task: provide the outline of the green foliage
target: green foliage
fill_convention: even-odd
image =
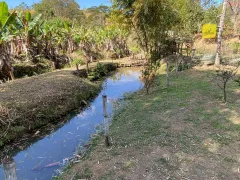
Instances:
[[[1,148],[4,144],[2,140],[0,140],[0,146]]]
[[[107,67],[104,65],[100,63],[98,63],[96,67],[97,68],[92,69],[94,70],[90,72],[89,75],[90,76],[94,77],[92,78],[93,80],[100,79],[102,77],[107,75],[108,71]]]
[[[14,21],[15,17],[15,16],[16,15],[14,11],[11,15],[8,10],[8,5],[4,2],[0,2],[0,39],[1,41],[2,33],[2,32],[6,26],[10,24]]]
[[[152,67],[149,67],[145,68],[142,72],[142,78],[141,78],[144,83],[144,88],[146,89],[146,93],[149,94],[149,91],[150,89],[153,85],[156,78],[156,69],[150,68]]]
[[[129,49],[135,54],[137,54],[141,52],[141,50],[139,46],[135,46]]]
[[[29,65],[24,63],[20,64],[17,64],[13,66],[14,70],[14,73],[15,77],[19,78],[27,76],[29,77],[32,76],[45,73],[47,72],[51,72],[52,71],[52,67],[50,62],[48,63],[38,63],[33,65]]]
[[[43,17],[46,19],[50,19],[56,17],[61,17],[66,18],[72,20],[77,19],[75,20],[81,21],[81,20],[84,16],[82,12],[80,11],[79,6],[76,2],[75,0],[43,0],[39,3],[35,3],[33,7],[37,14],[43,14]]]
[[[11,132],[12,131],[16,133],[20,133],[24,131],[25,131],[26,128],[23,126],[15,126],[11,128]]]
[[[227,100],[227,89],[229,82],[235,79],[238,69],[238,67],[234,68],[233,67],[221,66],[223,67],[219,67],[217,71],[216,72],[216,73],[213,78],[212,81],[216,83],[218,86],[223,92],[223,99],[225,103]]]
[[[208,23],[218,24],[218,15],[220,14],[219,9],[216,5],[213,5],[207,9],[206,11],[205,9],[204,15],[203,24]]]
[[[239,42],[235,42],[232,44],[233,48],[233,54],[238,54],[239,49],[240,45],[240,43]]]
[[[84,11],[84,12],[86,15],[84,22],[85,20],[85,26],[90,27],[104,27],[105,25],[106,20],[107,16],[108,12],[109,14],[110,8],[110,7],[102,5],[98,6],[94,6],[89,8]]]
[[[105,76],[110,72],[116,70],[116,65],[109,63],[111,64],[106,64],[98,63],[96,67],[91,69],[90,70],[89,74],[88,75],[91,80],[97,80]]]
[[[82,63],[81,59],[94,60],[103,58],[102,52],[117,52],[118,55],[125,56],[129,53],[126,42],[129,34],[129,31],[125,29],[121,29],[121,27],[107,26],[105,24],[106,17],[109,11],[109,8],[105,6],[94,7],[87,9],[93,16],[91,21],[96,21],[97,18],[103,19],[99,22],[93,23],[91,27],[84,24],[79,25],[80,21],[78,17],[82,12],[79,8],[78,4],[73,0],[52,0],[54,1],[44,0],[39,3],[34,5],[34,13],[23,6],[20,11],[9,15],[7,4],[1,1],[0,24],[0,44],[4,43],[3,48],[7,57],[3,58],[11,60],[10,55],[19,59],[22,61],[26,60],[36,64],[37,57],[43,57],[55,62],[56,68],[58,69],[70,64],[70,57],[74,60],[73,64]],[[17,78],[26,75],[30,76],[39,72],[26,67],[27,70],[22,73],[17,72]],[[74,51],[78,51],[81,52],[80,57],[71,57]],[[0,71],[4,78],[8,76],[9,70],[3,73]],[[15,44],[11,50],[9,44]]]
[[[126,31],[130,31],[131,29],[131,24],[128,19],[122,12],[121,10],[117,9],[116,10],[115,8],[111,10],[108,15],[106,20],[110,27],[118,29],[122,29]]]
[[[238,76],[235,78],[235,82],[237,82],[240,87],[240,76]]]
[[[114,6],[124,14],[125,18],[127,18],[129,23],[131,24],[135,34],[135,36],[141,48],[148,54],[148,58],[151,58],[153,56],[150,54],[154,53],[154,50],[159,48],[165,41],[168,35],[169,34],[165,33],[171,31],[174,25],[178,24],[178,20],[177,13],[173,9],[172,4],[168,1],[161,2],[161,3],[157,0],[140,1],[136,0],[115,0]]]
[[[176,1],[174,0],[170,0],[173,5],[174,9],[175,8],[180,19],[180,23],[175,26],[175,27],[179,34],[183,37],[190,37],[195,33],[200,32],[204,13],[203,9],[199,1],[185,0],[180,0]]]
[[[72,65],[78,65],[76,64],[80,65],[83,65],[85,63],[82,59],[76,58],[74,60],[73,58]]]

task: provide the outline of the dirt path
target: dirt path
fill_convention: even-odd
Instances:
[[[227,104],[221,103],[222,93],[216,86],[211,83],[206,69],[194,69],[196,70],[187,71],[176,76],[171,76],[171,86],[168,90],[161,82],[166,82],[163,76],[158,79],[158,84],[152,91],[150,95],[146,95],[142,92],[137,93],[128,99],[126,107],[122,110],[116,113],[110,130],[113,146],[109,149],[104,148],[104,140],[100,137],[96,146],[94,142],[93,151],[83,161],[72,166],[60,179],[129,179],[133,180],[140,179],[194,179],[198,180],[209,179],[235,180],[240,178],[240,100],[239,86],[235,83],[231,83],[229,87],[229,99]]]

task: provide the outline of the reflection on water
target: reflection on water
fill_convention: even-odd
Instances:
[[[89,141],[92,134],[96,133],[96,127],[103,123],[102,96],[105,93],[108,97],[108,114],[112,115],[113,108],[117,101],[122,98],[124,93],[134,92],[140,89],[142,85],[139,79],[140,74],[140,70],[128,69],[123,70],[125,71],[121,70],[105,80],[104,84],[103,89],[95,100],[91,104],[91,106],[70,120],[69,122],[59,129],[43,139],[33,144],[27,149],[20,152],[13,158],[16,164],[17,176],[19,180],[45,180],[52,179],[52,176],[57,174],[57,170],[66,163],[67,159],[73,156],[74,152],[81,146],[83,146]],[[4,179],[3,167],[0,165],[0,179]]]
[[[6,157],[3,161],[3,167],[5,180],[17,180],[16,169],[16,165],[13,158],[9,157]]]

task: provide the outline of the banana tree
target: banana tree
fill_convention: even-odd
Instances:
[[[12,69],[10,53],[9,54],[9,49],[8,42],[4,41],[3,36],[3,35],[7,30],[8,25],[12,24],[14,22],[16,15],[16,13],[15,12],[11,13],[9,13],[8,9],[8,5],[4,2],[0,2],[0,79],[4,80],[5,79],[11,78],[11,80],[14,80],[14,77]]]
[[[32,45],[33,39],[35,37],[34,34],[35,33],[34,31],[37,26],[39,23],[42,15],[40,14],[38,15],[34,18],[32,18],[32,16],[30,12],[26,12],[24,16],[21,12],[17,17],[18,17],[17,20],[18,24],[23,28],[23,33],[22,31],[23,37],[24,50],[26,54],[27,60],[29,60],[31,54],[30,53]]]

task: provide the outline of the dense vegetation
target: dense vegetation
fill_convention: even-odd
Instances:
[[[173,0],[166,0],[162,1],[156,0],[141,1],[125,0],[114,0],[112,7],[102,5],[98,7],[93,7],[86,9],[81,9],[79,5],[73,0],[43,0],[30,7],[23,3],[18,6],[14,9],[8,10],[7,3],[1,2],[1,19],[0,42],[1,46],[0,71],[0,77],[1,81],[6,81],[9,79],[14,79],[14,74],[17,78],[26,75],[37,74],[65,67],[105,58],[116,58],[130,55],[130,53],[138,53],[143,50],[147,59],[153,62],[170,54],[176,51],[176,43],[185,42],[192,42],[196,34],[201,32],[201,27],[203,23],[218,23],[222,5],[213,0],[181,0],[177,1]],[[225,23],[225,35],[229,34],[233,31],[237,35],[239,5],[234,1],[229,1]],[[33,68],[29,73],[30,68],[24,69],[25,66]],[[234,48],[239,43],[236,42]],[[36,67],[42,67],[40,70]]]
[[[75,63],[81,64],[85,62],[103,58],[105,53],[110,57],[121,57],[129,54],[129,50],[126,44],[126,39],[128,35],[128,31],[120,27],[116,27],[112,25],[105,25],[106,19],[107,7],[101,7],[89,9],[84,12],[80,11],[77,4],[73,1],[66,1],[67,5],[65,6],[63,1],[44,1],[39,4],[35,4],[33,9],[28,9],[23,5],[14,10],[9,11],[6,3],[1,2],[1,15],[0,15],[2,22],[0,38],[1,38],[0,79],[5,81],[10,78],[13,79],[14,77],[13,73],[18,76],[19,72],[19,66],[27,66],[25,65],[39,66],[40,63],[44,63],[47,67],[44,69],[51,69],[52,64],[51,62],[55,63],[53,68],[62,68],[68,65],[71,66]],[[89,15],[87,19],[81,19],[84,13]],[[102,22],[95,21],[95,18],[99,18],[99,16],[102,17]],[[16,71],[13,71],[12,66],[17,66]],[[90,22],[83,25],[83,20]],[[50,7],[56,7],[52,11]]]

